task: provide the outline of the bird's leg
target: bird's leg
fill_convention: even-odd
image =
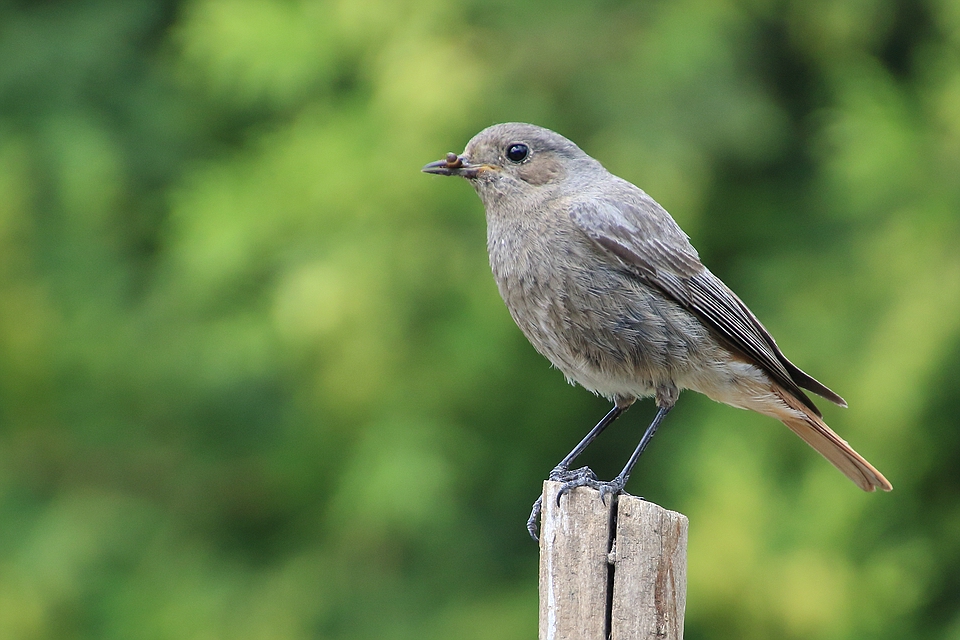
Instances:
[[[565,482],[581,477],[596,477],[587,466],[571,471],[569,469],[570,464],[615,420],[626,411],[630,405],[615,404],[612,408],[555,468],[549,473],[549,480]]]
[[[614,406],[549,474],[549,480],[565,483],[560,495],[569,484],[578,483],[573,486],[583,486],[586,481],[597,482],[596,476],[589,467],[582,467],[572,471],[568,469],[570,465],[602,431],[627,410],[632,403],[634,399],[618,399]],[[534,503],[527,524],[527,528],[533,540],[538,540],[537,531],[537,523],[542,505],[542,494]]]
[[[618,495],[623,491],[631,473],[640,456],[653,437],[663,419],[672,408],[673,404],[665,406],[661,406],[642,437],[640,442],[623,469],[614,479],[608,482],[593,481],[584,481],[582,485],[575,486],[589,486],[596,489],[600,492],[601,500],[606,504],[606,495]],[[567,490],[567,484],[560,491]]]
[[[602,501],[606,504],[606,495],[617,495],[622,493],[632,471],[639,458],[655,434],[660,424],[669,411],[674,407],[679,395],[679,389],[674,384],[667,384],[656,387],[656,403],[658,407],[658,412],[646,430],[638,445],[623,469],[617,477],[608,482],[602,482],[592,478],[575,479],[566,483],[558,492],[557,501],[558,507],[560,499],[564,493],[579,486],[587,486],[598,490]]]
[[[619,495],[623,491],[631,473],[639,458],[655,434],[661,422],[673,407],[675,402],[675,397],[663,400],[658,396],[658,411],[653,420],[647,428],[641,440],[623,469],[614,479],[608,482],[597,480],[593,474],[578,476],[564,483],[557,495],[557,505],[559,506],[561,497],[567,492],[577,487],[586,486],[598,490],[605,505],[607,495]]]

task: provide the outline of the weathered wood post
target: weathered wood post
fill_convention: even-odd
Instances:
[[[686,551],[688,522],[686,517],[635,497],[624,495],[608,499],[605,507],[594,489],[579,488],[565,495],[559,508],[555,501],[561,483],[544,482],[543,507],[541,519],[540,594],[539,640],[682,640],[686,588]]]

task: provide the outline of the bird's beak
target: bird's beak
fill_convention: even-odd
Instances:
[[[422,172],[433,174],[448,176],[459,176],[467,178],[474,178],[488,165],[473,165],[464,157],[451,152],[444,159],[429,163],[422,168]]]

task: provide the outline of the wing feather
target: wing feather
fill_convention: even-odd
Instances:
[[[772,336],[734,292],[704,266],[688,238],[666,211],[644,192],[630,185],[632,190],[616,194],[628,198],[583,200],[571,205],[570,214],[576,225],[602,249],[618,257],[635,276],[647,285],[659,290],[695,315],[728,346],[760,367],[778,383],[819,416],[820,412],[800,387],[804,387],[842,406],[847,406],[842,398],[792,364],[781,352]]]

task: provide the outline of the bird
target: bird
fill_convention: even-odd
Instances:
[[[682,390],[689,389],[722,403],[778,419],[866,492],[893,489],[889,481],[824,422],[822,414],[804,389],[845,408],[846,400],[787,360],[770,333],[740,298],[703,264],[691,241],[667,211],[639,187],[608,172],[603,165],[565,137],[549,129],[526,123],[501,123],[483,129],[470,140],[461,154],[452,153],[421,168],[424,173],[465,178],[477,191],[485,211],[489,260],[495,282],[512,318],[531,344],[572,382],[613,402],[612,408],[549,474],[550,479],[563,483],[556,501],[576,486],[597,488],[602,500],[623,492],[632,470]],[[612,481],[600,481],[590,468],[570,469],[575,458],[637,400],[653,397],[658,411],[620,473]],[[535,541],[542,496],[534,504],[526,527]]]

